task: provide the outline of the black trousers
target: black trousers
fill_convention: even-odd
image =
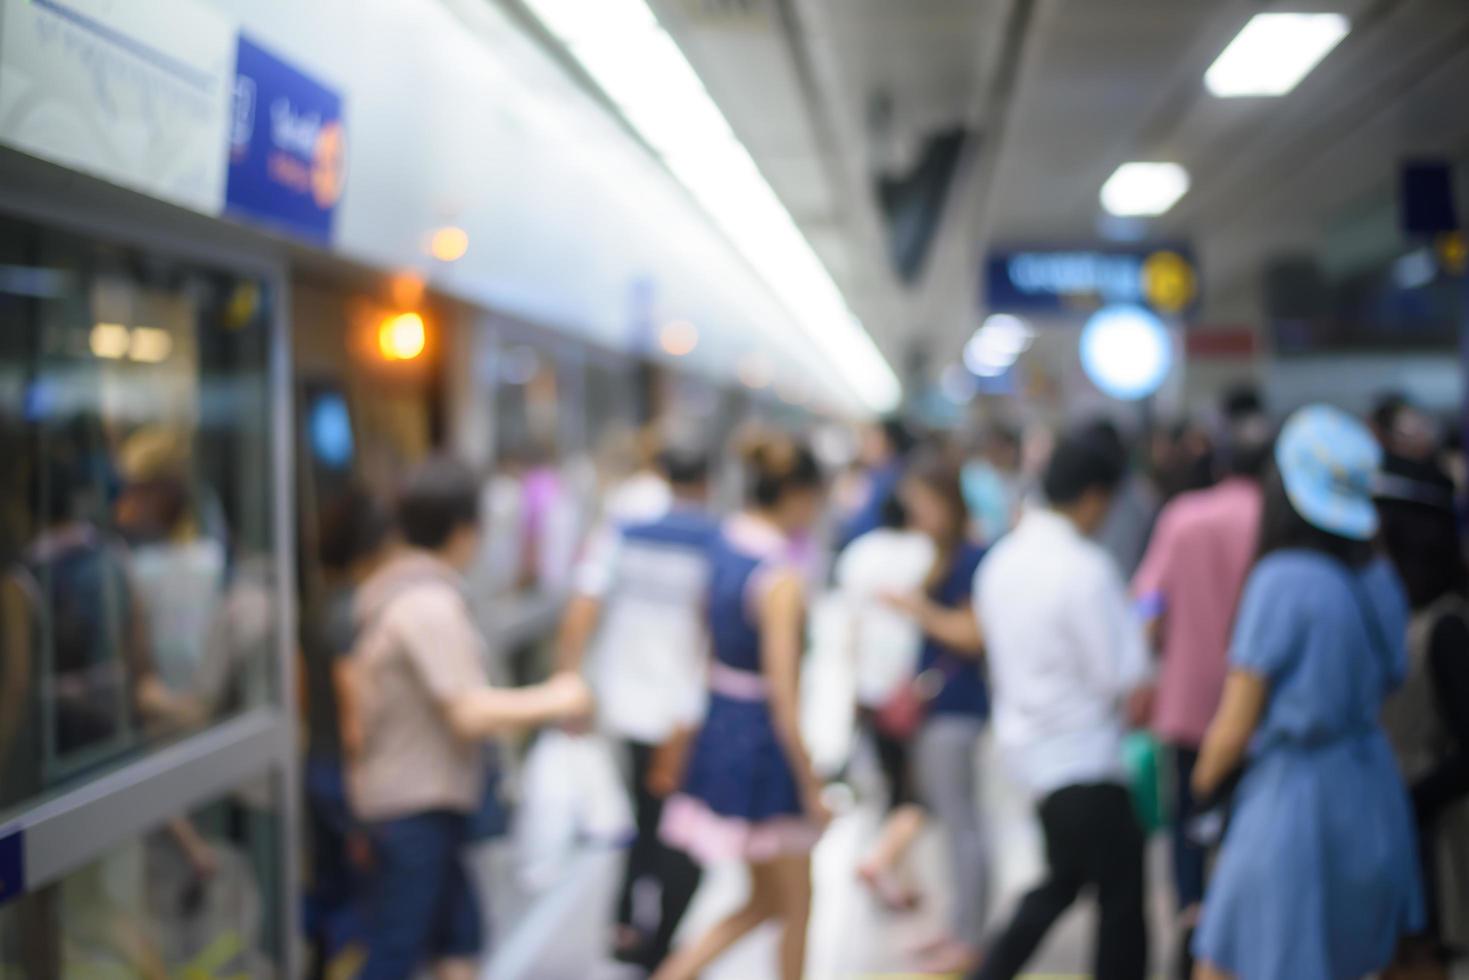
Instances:
[[[1144,980],[1148,961],[1145,910],[1144,837],[1127,790],[1121,785],[1108,783],[1068,786],[1046,797],[1039,806],[1048,863],[1047,878],[1023,898],[1009,925],[992,945],[983,965],[970,976],[979,980],[1010,980],[1022,970],[1057,919],[1073,904],[1084,888],[1094,888],[1100,908],[1094,952],[1095,980]]]
[[[640,881],[653,880],[660,888],[660,919],[637,959],[651,970],[667,958],[678,926],[690,904],[701,880],[701,869],[687,854],[663,844],[658,835],[664,801],[647,789],[647,777],[657,746],[628,740],[625,744],[632,763],[630,788],[635,804],[637,836],[629,852],[617,912],[618,924],[634,925],[634,888]]]
[[[886,734],[875,724],[876,712],[869,708],[862,708],[859,713],[859,721],[870,735],[886,785],[887,797],[885,814],[890,814],[899,807],[918,803],[911,764],[912,742]]]
[[[1198,749],[1175,745],[1170,747],[1175,763],[1175,787],[1174,812],[1171,833],[1175,893],[1179,912],[1202,903],[1205,887],[1207,853],[1206,848],[1192,840],[1189,834],[1190,825],[1199,814],[1197,801],[1192,790],[1192,776],[1199,754]]]

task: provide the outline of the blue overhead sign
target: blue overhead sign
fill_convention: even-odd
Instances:
[[[1188,249],[1171,245],[1122,249],[1023,249],[991,253],[986,260],[984,280],[984,307],[990,311],[1041,312],[1089,311],[1105,305],[1126,304],[1142,305],[1165,317],[1186,314],[1198,300],[1198,274]]]
[[[227,212],[324,245],[330,242],[335,208],[342,195],[346,174],[346,148],[341,96],[334,91],[241,35],[238,44],[226,201]]]

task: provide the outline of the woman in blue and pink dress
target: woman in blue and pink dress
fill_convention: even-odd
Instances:
[[[682,790],[665,804],[662,838],[706,864],[743,860],[750,869],[751,893],[745,905],[666,961],[653,980],[691,980],[727,948],[765,921],[776,920],[781,924],[780,973],[781,980],[799,980],[803,971],[811,892],[810,854],[829,816],[820,799],[822,790],[798,731],[798,674],[803,645],[806,604],[804,580],[792,559],[791,540],[814,524],[824,502],[820,469],[808,448],[782,439],[760,444],[749,452],[750,508],[729,520],[713,547],[708,613],[713,650],[708,713],[691,754]]]

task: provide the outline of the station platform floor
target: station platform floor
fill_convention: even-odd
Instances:
[[[814,855],[814,903],[809,935],[807,980],[896,980],[937,975],[917,973],[910,948],[932,935],[946,920],[948,897],[942,840],[932,828],[925,832],[912,854],[917,881],[924,889],[925,903],[911,915],[886,912],[858,882],[854,870],[876,834],[881,817],[875,762],[857,745],[852,718],[851,678],[838,653],[817,642],[803,672],[803,729],[817,768],[832,772],[850,757],[854,802],[832,822]],[[532,898],[517,888],[513,854],[504,844],[488,846],[474,857],[490,922],[491,951],[481,974],[483,980],[637,980],[642,973],[605,958],[624,855],[615,851],[584,852],[556,886]],[[1043,872],[1040,830],[1027,795],[1008,778],[987,735],[979,752],[980,802],[990,830],[993,866],[991,929],[1007,920],[1018,899]],[[1095,907],[1084,897],[1056,926],[1024,975],[1034,980],[1079,980],[1089,977]],[[1149,848],[1149,917],[1152,978],[1170,977],[1176,952],[1166,839],[1158,836]],[[710,868],[680,933],[693,936],[740,904],[747,888],[743,868]],[[766,980],[774,977],[776,930],[768,925],[745,939],[705,972],[703,980]],[[1453,978],[1469,980],[1468,963]]]
[[[876,806],[866,802],[833,820],[814,857],[815,893],[809,939],[807,976],[813,980],[857,980],[920,977],[909,950],[946,922],[947,894],[942,843],[934,832],[925,832],[912,855],[926,901],[912,914],[894,914],[883,909],[857,882],[854,871],[881,818]],[[494,850],[479,857],[497,941],[482,975],[485,980],[636,980],[640,972],[606,961],[602,953],[610,931],[609,920],[622,865],[621,853],[593,852],[579,857],[577,868],[549,892],[516,910],[510,855]],[[1038,830],[1021,795],[999,777],[992,777],[984,804],[994,838],[995,901],[991,910],[992,925],[1003,921],[1019,896],[1041,872],[1042,856]],[[1035,959],[1027,976],[1054,980],[1088,977],[1094,909],[1083,899],[1059,924]],[[711,868],[685,921],[683,935],[695,934],[739,904],[747,888],[742,868]],[[774,975],[775,927],[764,927],[733,949],[705,973],[706,980],[761,980]],[[1150,851],[1150,902],[1154,972],[1159,978],[1173,951],[1164,842],[1156,840]],[[980,762],[993,774],[991,752]]]
[[[881,822],[874,764],[864,765],[865,755],[855,744],[850,677],[838,652],[817,641],[803,673],[803,728],[816,765],[830,772],[852,753],[855,803],[832,822],[814,856],[814,905],[808,945],[808,979],[815,980],[916,977],[911,948],[933,934],[945,920],[947,900],[942,842],[934,830],[926,831],[911,857],[926,900],[912,915],[887,913],[857,881],[854,871]],[[635,980],[639,972],[604,960],[622,860],[620,852],[589,852],[578,858],[577,867],[552,889],[532,899],[516,889],[512,855],[503,847],[491,847],[476,857],[491,921],[492,952],[481,975],[487,980]],[[1038,878],[1044,864],[1039,830],[1026,795],[1006,778],[987,738],[980,753],[981,806],[991,828],[994,869],[992,923],[1004,921],[1018,897]],[[1084,900],[1060,922],[1032,964],[1030,976],[1055,980],[1088,976],[1093,912]],[[710,868],[680,935],[693,935],[742,902],[746,886],[743,868]],[[764,927],[732,950],[705,973],[706,980],[763,980],[774,975],[775,927]],[[1165,849],[1160,838],[1152,846],[1150,902],[1153,957],[1158,977],[1173,950]]]

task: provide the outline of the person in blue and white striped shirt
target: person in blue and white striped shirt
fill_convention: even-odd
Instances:
[[[668,954],[675,931],[698,886],[701,874],[692,859],[658,840],[664,798],[677,784],[681,748],[703,716],[708,645],[703,613],[709,577],[708,551],[719,524],[707,508],[710,460],[702,453],[669,447],[658,461],[673,494],[662,514],[619,521],[615,515],[594,536],[579,566],[560,637],[560,668],[579,671],[585,659],[596,697],[601,730],[623,743],[630,758],[630,790],[636,803],[637,838],[630,851],[620,899],[615,950],[619,957],[654,970]],[[658,885],[661,907],[657,922],[637,926],[634,897],[641,881]]]

